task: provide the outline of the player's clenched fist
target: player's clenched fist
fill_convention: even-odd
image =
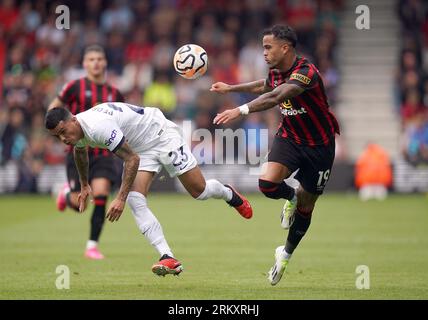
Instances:
[[[221,82],[218,82],[211,85],[210,91],[220,93],[226,93],[230,91],[230,88],[231,86],[225,83]]]

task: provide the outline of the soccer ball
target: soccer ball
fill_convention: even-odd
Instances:
[[[195,79],[201,76],[206,72],[208,65],[208,57],[206,51],[201,47],[197,45],[193,44],[186,44],[177,50],[174,56],[174,60],[173,61],[175,69],[179,75],[187,79]]]

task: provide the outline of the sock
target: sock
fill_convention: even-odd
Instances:
[[[233,189],[229,187],[226,187],[232,192],[232,196],[231,200],[227,201],[226,201],[230,206],[234,207],[238,207],[243,204],[243,200],[239,197],[237,193],[233,191]]]
[[[87,242],[86,249],[91,249],[97,247],[98,243],[97,241],[89,240]]]
[[[170,256],[170,257],[174,257],[172,252],[164,236],[162,228],[159,222],[148,207],[147,202],[145,196],[138,192],[132,191],[128,194],[127,202],[130,207],[136,221],[137,226],[141,232],[155,249],[158,251],[161,257],[166,254]]]
[[[291,256],[291,255],[305,234],[308,229],[311,222],[311,212],[302,212],[297,208],[295,215],[295,219],[289,231],[285,247],[285,251]]]
[[[280,183],[276,183],[265,180],[259,179],[259,187],[260,191],[266,195],[268,197],[274,199],[279,199],[284,198],[282,199],[292,200],[295,195],[295,189],[286,184],[284,181]]]
[[[90,236],[90,240],[92,240],[98,242],[104,223],[105,219],[105,209],[107,200],[107,196],[96,196],[98,197],[94,197],[94,201],[95,207],[94,207],[91,219]]]
[[[71,192],[69,192],[71,191],[67,192],[65,196],[66,198],[66,202],[67,206],[77,212],[79,212],[79,208],[74,206],[72,202],[71,201]]]
[[[281,253],[282,259],[290,260],[289,259],[291,258],[292,254],[288,253],[285,249],[284,247],[284,249]]]
[[[233,197],[233,193],[231,189],[225,186],[218,181],[214,179],[211,179],[206,181],[206,185],[204,191],[195,199],[200,200],[205,200],[210,198],[221,199],[225,200],[226,201],[231,201]]]

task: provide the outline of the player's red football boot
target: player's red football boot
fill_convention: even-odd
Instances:
[[[233,194],[232,200],[228,202],[228,203],[236,209],[240,215],[246,219],[250,219],[253,215],[253,211],[251,205],[247,199],[234,188],[233,187],[229,185],[224,185],[227,187],[231,189]],[[239,205],[235,206],[231,204],[232,201],[236,196],[238,198],[243,202]]]
[[[152,272],[158,275],[159,276],[164,276],[168,274],[178,275],[179,274],[183,271],[183,268],[180,262],[176,259],[166,254],[164,254],[160,259],[158,263],[154,264],[152,267]]]

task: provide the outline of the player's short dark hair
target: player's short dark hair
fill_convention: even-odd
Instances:
[[[287,41],[291,43],[293,47],[296,47],[297,43],[297,35],[295,31],[290,27],[286,25],[275,25],[272,27],[264,30],[263,32],[263,36],[268,35],[272,35],[276,38]]]
[[[105,56],[106,56],[104,48],[100,45],[96,44],[91,45],[87,46],[84,50],[83,56],[90,52],[96,52],[101,53]]]
[[[45,125],[46,129],[53,129],[58,125],[60,121],[65,121],[71,118],[72,116],[69,110],[66,109],[61,107],[57,107],[48,111],[45,116]]]

